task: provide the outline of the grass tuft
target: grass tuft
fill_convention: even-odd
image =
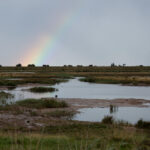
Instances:
[[[107,124],[113,124],[114,122],[114,118],[111,116],[105,116],[102,121],[102,123]]]
[[[136,124],[135,126],[138,128],[141,128],[150,129],[150,122],[141,120],[139,120]]]

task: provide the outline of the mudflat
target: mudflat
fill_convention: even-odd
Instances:
[[[110,107],[110,105],[112,105],[120,107],[149,107],[148,105],[150,104],[150,100],[138,99],[115,99],[111,100],[101,99],[82,99],[76,98],[78,99],[72,98],[65,99],[67,98],[63,99],[58,99],[61,100],[66,101],[70,106],[71,107],[75,109],[83,108],[87,108],[102,107]]]

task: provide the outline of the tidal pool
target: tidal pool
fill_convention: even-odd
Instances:
[[[73,120],[86,121],[94,122],[98,122],[102,121],[102,119],[106,116],[113,116],[115,120],[122,120],[129,123],[133,124],[137,123],[137,121],[141,119],[145,121],[150,121],[150,107],[138,108],[140,107],[121,107],[117,108],[113,111],[110,110],[110,108],[89,108],[79,109],[80,113],[76,114],[73,119]]]
[[[146,99],[150,100],[150,88],[148,85],[147,87],[143,86],[125,86],[113,84],[97,84],[93,83],[81,82],[77,79],[79,78],[77,78],[69,80],[69,82],[59,84],[54,86],[56,89],[60,90],[52,94],[53,97],[56,93],[57,94],[59,98],[79,98],[96,99],[108,99],[127,98],[133,98],[142,99]]]
[[[58,91],[51,93],[32,93],[28,91],[25,91],[25,89],[31,88],[36,86],[18,87],[15,89],[10,91],[4,90],[7,92],[9,92],[15,96],[14,100],[16,101],[17,100],[29,98],[36,98],[51,97],[55,97],[55,95],[58,95],[58,98],[76,98],[95,99],[109,99],[126,98],[130,98],[145,99],[150,100],[150,88],[148,85],[147,87],[141,86],[126,86],[111,84],[98,84],[83,82],[81,82],[77,79],[79,78],[75,78],[63,83],[57,84],[55,86],[51,86],[59,90]]]

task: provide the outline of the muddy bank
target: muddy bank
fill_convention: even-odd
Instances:
[[[103,107],[110,107],[110,105],[112,105],[120,107],[149,107],[150,101],[150,100],[138,99],[115,99],[111,100],[99,99],[58,99],[61,100],[66,101],[70,106],[71,108],[75,109],[86,108]]]
[[[36,109],[30,108],[18,107],[17,109],[1,110],[0,111],[0,129],[12,130],[17,128],[22,130],[27,129],[37,130],[42,127],[44,127],[50,125],[54,125],[66,122],[69,118],[70,121],[70,117],[72,113],[78,113],[78,109],[83,108],[92,108],[97,107],[101,108],[108,107],[111,105],[119,107],[150,107],[150,100],[136,99],[116,99],[112,100],[96,99],[57,99],[58,101],[62,101],[62,100],[68,103],[70,107],[62,108],[54,108]],[[66,114],[67,112],[67,116],[65,116]]]

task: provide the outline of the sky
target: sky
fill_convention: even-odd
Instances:
[[[113,62],[118,65],[124,64],[131,65],[150,65],[150,0],[0,0],[0,64],[4,66],[12,66],[20,63],[24,65],[31,64],[41,65],[45,64],[54,65],[87,65],[91,64],[96,65],[109,65]]]

